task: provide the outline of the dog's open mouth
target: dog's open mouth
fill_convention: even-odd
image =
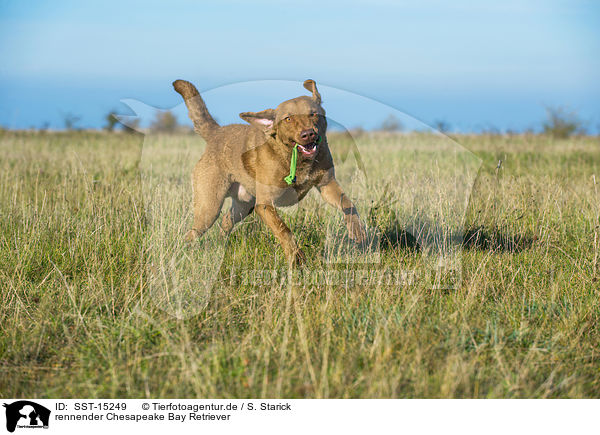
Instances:
[[[304,155],[311,156],[315,154],[317,150],[318,144],[320,142],[320,138],[315,141],[304,145],[297,143],[299,151],[303,153]]]

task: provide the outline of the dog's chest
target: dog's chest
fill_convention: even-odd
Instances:
[[[272,198],[273,205],[280,207],[285,207],[294,205],[298,203],[308,192],[312,186],[302,186],[300,189],[296,186],[279,190],[276,195]]]
[[[302,200],[306,195],[316,184],[314,175],[312,171],[298,171],[296,175],[296,181],[291,185],[277,191],[277,193],[273,199],[276,206],[290,206],[295,204]]]

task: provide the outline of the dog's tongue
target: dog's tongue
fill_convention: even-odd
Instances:
[[[315,153],[316,149],[317,148],[315,143],[313,143],[302,146],[304,145],[298,144],[298,147],[303,154],[307,155],[311,155]]]

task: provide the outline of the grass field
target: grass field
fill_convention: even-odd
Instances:
[[[391,135],[368,134],[356,143],[369,180],[363,180],[351,156],[351,141],[343,135],[330,136],[340,177],[372,232],[380,236],[378,263],[327,264],[343,235],[342,218],[313,195],[283,214],[310,259],[304,271],[365,270],[372,274],[388,270],[426,271],[430,266],[426,248],[442,232],[443,244],[464,234],[460,247],[461,279],[455,289],[434,286],[426,273],[399,285],[375,283],[287,284],[284,280],[263,285],[238,278],[254,270],[286,270],[281,248],[255,215],[249,217],[225,240],[216,229],[194,247],[185,247],[180,239],[190,224],[189,174],[203,147],[195,136],[159,136],[145,140],[139,135],[92,133],[28,133],[0,132],[0,397],[170,397],[489,398],[600,397],[600,142],[597,136],[558,140],[543,136],[460,136],[455,139],[483,162],[478,173],[464,173],[461,159],[442,159],[441,173],[453,167],[474,183],[468,204],[452,199],[447,187],[454,180],[428,177],[425,168],[439,150],[431,134]],[[216,278],[209,293],[201,285],[207,266]]]

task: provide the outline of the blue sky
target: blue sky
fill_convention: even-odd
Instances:
[[[190,79],[202,91],[234,83],[256,80],[302,80],[311,77],[321,84],[359,94],[396,108],[428,124],[443,119],[459,131],[475,131],[489,127],[520,129],[539,126],[544,117],[544,106],[566,106],[578,112],[594,132],[600,125],[600,2],[589,0],[555,1],[433,1],[398,2],[382,0],[331,2],[223,1],[216,2],[168,1],[48,1],[24,2],[0,0],[0,125],[13,128],[39,126],[47,122],[53,127],[62,127],[65,113],[81,116],[81,127],[99,127],[109,109],[130,113],[118,100],[132,98],[157,107],[169,108],[181,102],[169,84],[176,78]],[[381,120],[366,112],[358,123],[367,128],[378,125]],[[223,113],[235,101],[217,101]],[[237,113],[220,119],[225,122],[236,122]],[[251,95],[240,95],[241,100],[252,101]],[[245,110],[259,110],[264,107],[249,107]],[[282,100],[296,95],[280,95]]]

